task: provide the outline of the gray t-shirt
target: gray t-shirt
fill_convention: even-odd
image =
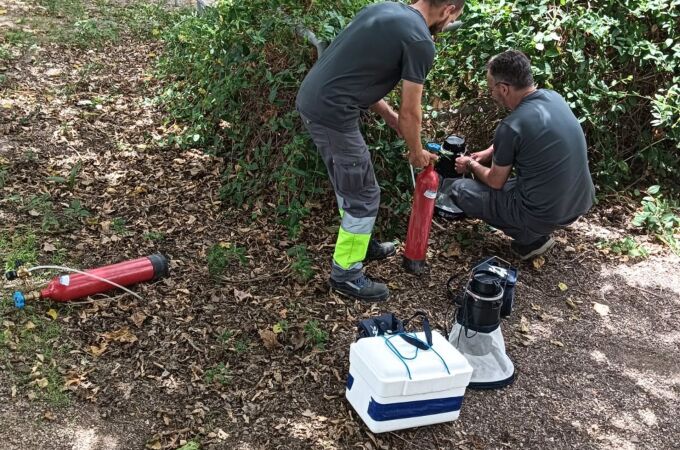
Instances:
[[[589,171],[586,140],[580,124],[563,98],[556,92],[540,88],[523,99],[516,109],[500,123],[495,132],[493,161],[498,166],[514,165],[517,179],[516,189],[522,206],[527,214],[534,218],[547,223],[562,224],[572,221],[589,210],[593,203],[595,191]]]
[[[360,112],[383,98],[403,79],[422,85],[433,63],[435,52],[434,43],[426,22],[420,12],[406,5],[395,2],[386,2],[368,6],[361,10],[350,24],[339,34],[310,71],[302,83],[296,99],[297,109],[310,120],[339,131],[357,129]]]

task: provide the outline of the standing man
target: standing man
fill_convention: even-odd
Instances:
[[[369,302],[386,300],[390,292],[385,284],[372,281],[362,271],[363,261],[382,259],[395,254],[393,243],[380,243],[371,237],[380,202],[380,192],[367,146],[359,129],[359,113],[368,109],[377,113],[404,138],[409,150],[409,162],[416,167],[425,167],[437,157],[423,149],[421,138],[421,100],[424,82],[434,60],[435,50],[433,36],[461,14],[464,0],[418,0],[410,6],[393,1],[366,6],[336,38],[306,76],[297,95],[296,106],[327,168],[336,196],[342,220],[335,247],[329,283],[332,289],[350,297]],[[403,80],[400,110],[396,113],[383,99],[396,85]]]
[[[471,172],[477,180],[466,178],[457,180],[452,184],[451,197],[466,215],[480,219],[501,230],[514,239],[510,247],[524,260],[542,254],[553,246],[552,232],[573,222],[591,208],[595,193],[588,165],[586,140],[581,125],[563,98],[555,91],[535,88],[529,59],[520,51],[508,50],[491,58],[487,65],[487,83],[494,101],[512,111],[496,128],[493,145],[486,150],[456,158],[456,170],[460,173]],[[508,179],[513,167],[517,177]]]

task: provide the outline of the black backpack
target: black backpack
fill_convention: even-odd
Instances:
[[[399,319],[392,313],[386,313],[379,316],[361,320],[358,324],[358,335],[357,340],[367,337],[390,335],[397,334],[410,344],[415,346],[420,349],[427,350],[432,346],[432,333],[428,318],[426,313],[418,310],[412,317],[403,321]],[[427,344],[413,337],[406,334],[405,328],[411,321],[421,316]]]

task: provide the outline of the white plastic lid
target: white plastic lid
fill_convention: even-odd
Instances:
[[[467,386],[473,369],[462,354],[437,332],[432,331],[433,344],[430,350],[417,349],[399,336],[387,336],[394,349],[401,354],[402,358],[392,351],[383,336],[363,338],[352,344],[350,348],[350,371],[357,376],[361,376],[371,388],[375,394],[386,397],[432,393]],[[416,337],[422,341],[426,341],[425,332],[417,332]]]

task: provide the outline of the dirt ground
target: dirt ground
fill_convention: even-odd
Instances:
[[[299,242],[307,244],[315,275],[310,283],[297,283],[287,251],[293,244],[265,205],[260,216],[249,210],[228,210],[221,205],[218,194],[223,161],[195,149],[186,151],[160,147],[158,139],[168,134],[161,111],[152,102],[157,86],[151,74],[153,60],[160,50],[155,43],[123,42],[87,52],[52,44],[36,45],[1,69],[6,78],[0,92],[0,161],[7,172],[0,200],[0,232],[9,243],[34,235],[38,261],[87,268],[162,251],[171,259],[171,278],[134,288],[143,301],[128,296],[96,299],[70,306],[39,302],[20,312],[8,304],[14,285],[4,285],[1,324],[4,338],[0,345],[0,438],[4,449],[143,449],[177,448],[190,441],[215,449],[398,449],[407,448],[658,449],[679,447],[680,360],[680,259],[650,241],[651,257],[636,261],[605,254],[595,246],[600,240],[632,233],[626,226],[635,208],[620,199],[601,203],[587,216],[557,235],[558,245],[542,260],[523,264],[509,252],[509,239],[477,222],[440,222],[433,229],[430,254],[431,272],[418,278],[402,273],[399,257],[368,265],[368,272],[387,281],[393,293],[388,303],[377,305],[355,303],[328,293],[325,283],[336,228],[331,205],[320,205],[306,223]],[[508,352],[519,373],[514,386],[489,393],[468,390],[458,422],[378,435],[371,434],[344,399],[349,347],[354,340],[356,320],[389,310],[405,318],[417,309],[428,312],[443,333],[451,317],[444,284],[450,275],[465,273],[474,262],[487,255],[498,255],[520,268],[515,311],[502,325]],[[216,244],[245,250],[245,262],[231,261],[224,276],[217,279],[208,273],[207,252]],[[303,330],[312,319],[329,335],[322,349]],[[5,30],[17,26],[10,18],[29,13],[3,0],[0,8],[11,11],[0,24]],[[274,343],[267,339],[276,324],[285,325]],[[79,214],[74,198],[89,215]]]

